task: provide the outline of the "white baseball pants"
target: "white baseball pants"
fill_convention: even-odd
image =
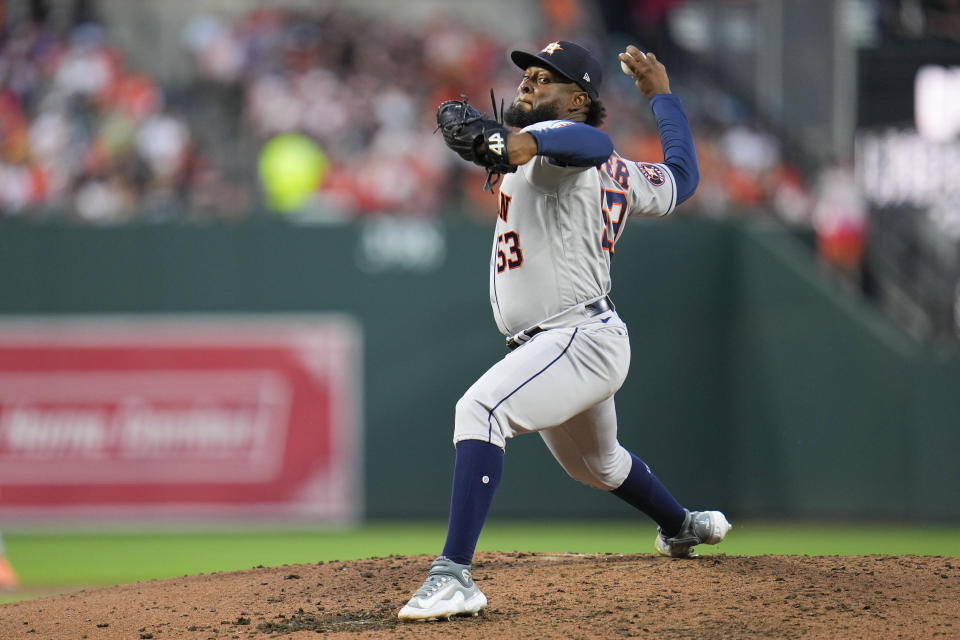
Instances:
[[[626,479],[632,464],[630,454],[617,441],[617,422],[613,396],[623,383],[629,367],[630,349],[627,327],[614,311],[582,321],[580,325],[543,331],[496,363],[468,389],[456,406],[454,443],[468,439],[483,440],[505,448],[506,440],[519,433],[539,432],[554,457],[571,477],[589,486],[604,490],[616,489]]]

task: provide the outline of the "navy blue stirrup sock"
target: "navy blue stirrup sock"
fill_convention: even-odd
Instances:
[[[493,444],[478,440],[463,440],[456,444],[456,457],[448,529],[443,555],[456,563],[470,565],[484,523],[502,474],[504,450]]]
[[[648,465],[635,455],[631,453],[632,464],[630,472],[622,484],[611,493],[643,512],[655,521],[660,527],[663,534],[668,537],[676,535],[682,527],[686,516],[684,509],[670,493],[659,479],[653,474]]]

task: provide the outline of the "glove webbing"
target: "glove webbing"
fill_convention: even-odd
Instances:
[[[461,125],[468,124],[475,122],[483,116],[479,114],[464,120],[460,123]],[[461,93],[460,96],[463,101],[464,106],[465,105],[469,104],[467,95]],[[438,124],[436,128],[432,132],[434,135],[444,125]]]

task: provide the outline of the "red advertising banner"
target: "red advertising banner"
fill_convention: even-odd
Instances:
[[[360,513],[360,333],[349,319],[339,316],[257,316],[179,317],[30,319],[0,322],[0,521],[5,523],[44,520],[240,520],[252,522],[275,518],[340,524],[352,522]]]

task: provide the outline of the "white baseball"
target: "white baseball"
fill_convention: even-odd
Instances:
[[[628,76],[635,77],[634,74],[629,67],[625,62],[621,61],[620,64],[622,72]],[[646,54],[642,52],[640,54],[643,59],[646,60]],[[623,52],[628,55],[630,53],[625,52]]]

